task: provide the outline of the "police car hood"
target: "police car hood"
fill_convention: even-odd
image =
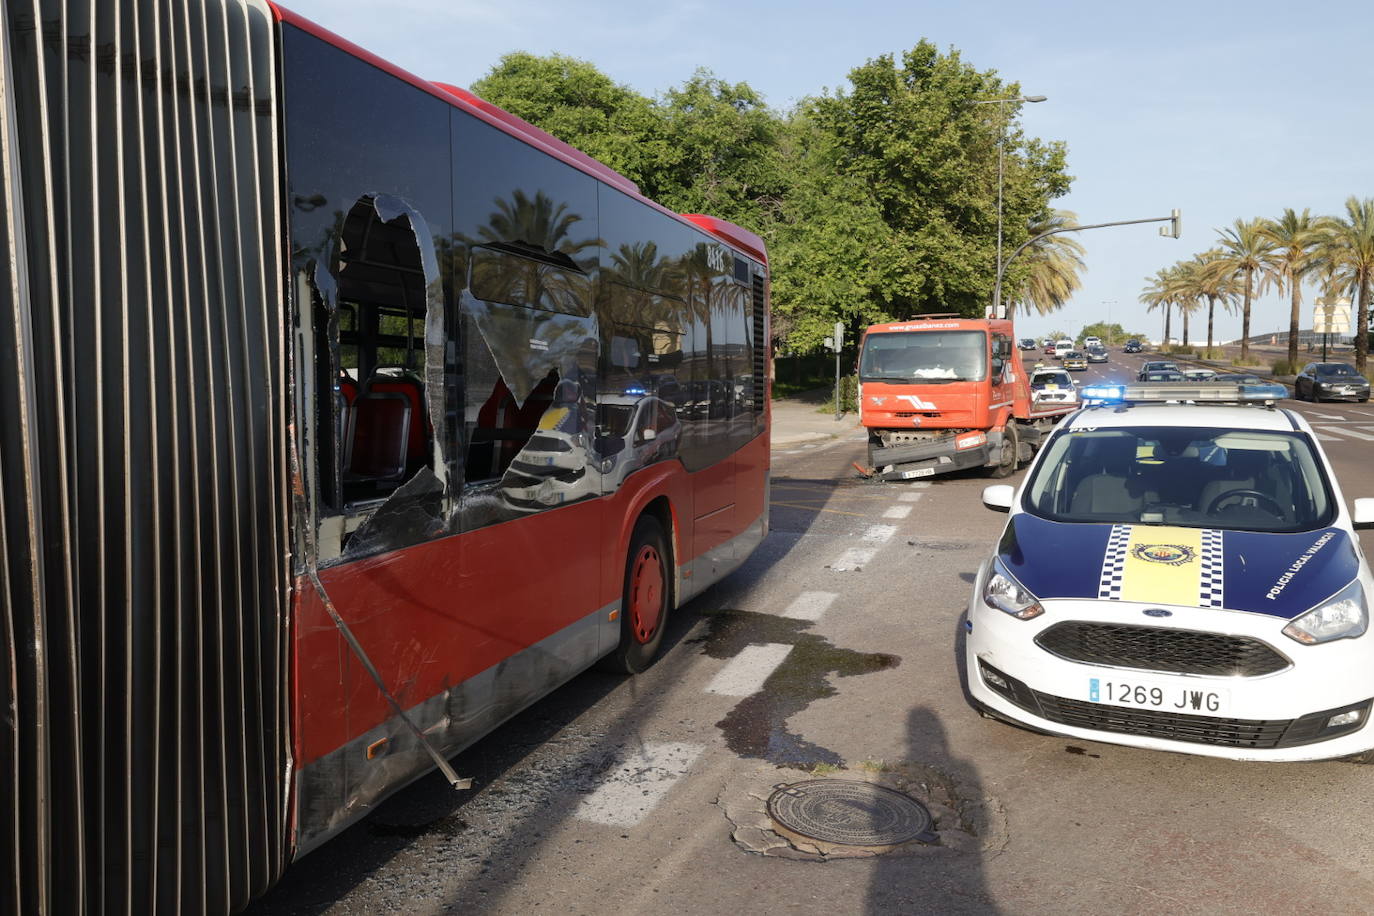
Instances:
[[[1292,619],[1348,585],[1358,575],[1358,558],[1348,533],[1334,527],[1297,533],[1273,533],[1149,525],[1060,523],[1021,513],[1012,517],[997,551],[1009,572],[1039,599],[1072,598],[1129,601],[1164,605],[1226,608]]]

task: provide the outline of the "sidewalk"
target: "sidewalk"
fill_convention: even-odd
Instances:
[[[847,413],[837,422],[833,412],[822,412],[819,404],[800,399],[784,399],[772,401],[772,425],[771,444],[774,449],[788,447],[807,442],[819,441],[858,434],[862,429],[859,424],[857,413]]]

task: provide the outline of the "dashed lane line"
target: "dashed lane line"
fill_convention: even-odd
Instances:
[[[747,697],[759,692],[768,678],[785,659],[792,648],[789,644],[747,645],[719,671],[706,688],[706,693],[735,697]]]
[[[909,505],[897,505],[889,508],[883,513],[883,518],[894,519],[898,520],[907,518],[912,511],[913,506]]]
[[[900,502],[909,503],[919,502],[925,494],[921,492],[909,492],[900,494],[897,497]]]
[[[693,763],[705,749],[703,745],[684,743],[646,743],[640,751],[607,776],[600,787],[585,799],[574,813],[580,819],[607,826],[630,827],[639,824],[666,795],[675,783],[687,773]]]
[[[816,621],[820,619],[838,597],[837,593],[823,592],[804,592],[794,599],[781,616],[788,618],[811,621]]]
[[[830,564],[830,568],[835,571],[856,571],[861,569],[871,562],[878,552],[878,547],[853,547],[848,549],[836,560]]]
[[[893,538],[897,530],[896,526],[888,525],[871,525],[866,529],[862,535],[862,540],[880,543],[885,543]]]

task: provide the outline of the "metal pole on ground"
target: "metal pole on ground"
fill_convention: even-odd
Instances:
[[[843,322],[836,322],[834,329],[835,373],[835,386],[836,422],[842,418],[841,389],[840,354],[843,343],[844,329]]]

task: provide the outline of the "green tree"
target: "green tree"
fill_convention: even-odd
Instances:
[[[1021,290],[1020,300],[1034,308],[1038,314],[1044,315],[1063,307],[1080,285],[1079,274],[1087,268],[1083,260],[1084,248],[1081,243],[1065,234],[1055,234],[1038,240],[1030,245],[1021,255],[1026,267],[1026,278]],[[1070,211],[1053,209],[1032,221],[1027,228],[1027,238],[1033,238],[1046,232],[1077,225],[1076,214]],[[1013,314],[1009,305],[1008,315]]]
[[[861,183],[893,237],[895,259],[873,291],[881,311],[907,315],[941,310],[981,316],[992,295],[996,257],[998,141],[1006,133],[1003,221],[1007,251],[1025,239],[1027,222],[1046,211],[1050,200],[1068,191],[1064,146],[1029,140],[1012,123],[1019,105],[977,106],[970,102],[1020,95],[1019,85],[1003,83],[992,71],[979,71],[963,61],[957,51],[942,52],[924,39],[899,59],[884,54],[849,72],[850,88],[808,102],[807,112],[834,140],[836,173]],[[1029,266],[1017,263],[1007,275],[1006,289],[1022,289]]]
[[[1227,272],[1225,266],[1219,263],[1222,256],[1218,249],[1210,249],[1193,257],[1193,261],[1198,266],[1191,276],[1195,284],[1195,293],[1208,301],[1207,351],[1210,356],[1214,343],[1214,313],[1216,304],[1221,301],[1229,310],[1236,291],[1234,280]]]
[[[746,83],[730,84],[701,69],[680,87],[666,92],[658,103],[666,149],[657,173],[645,182],[645,194],[679,211],[707,213],[747,226],[763,227],[774,217],[788,186],[780,166],[779,136],[784,127],[780,118],[766,107],[763,99]]]
[[[473,93],[550,133],[645,187],[652,185],[670,151],[662,114],[650,99],[613,80],[590,63],[559,54],[542,57],[521,51],[504,55],[490,72],[470,87]]]
[[[1300,215],[1292,208],[1286,208],[1278,219],[1265,221],[1262,230],[1275,247],[1260,287],[1261,293],[1272,284],[1280,293],[1289,292],[1291,302],[1287,361],[1290,366],[1296,366],[1298,359],[1298,344],[1303,278],[1315,267],[1314,251],[1321,238],[1319,223],[1306,207]]]
[[[1327,217],[1320,222],[1321,236],[1317,249],[1318,265],[1332,278],[1328,295],[1348,295],[1355,300],[1357,311],[1354,332],[1357,369],[1364,372],[1368,357],[1369,300],[1371,285],[1374,281],[1374,198],[1360,199],[1352,195],[1346,200],[1344,217]]]
[[[1242,363],[1248,362],[1251,311],[1256,275],[1262,276],[1270,267],[1276,247],[1271,237],[1265,233],[1265,222],[1261,217],[1249,220],[1236,219],[1231,227],[1220,231],[1220,256],[1215,260],[1216,269],[1238,281],[1242,299],[1242,327],[1240,359]]]

